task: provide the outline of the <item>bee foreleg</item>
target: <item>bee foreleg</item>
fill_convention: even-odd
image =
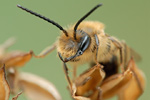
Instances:
[[[68,70],[67,66],[62,57],[60,53],[58,51],[58,55],[61,60],[63,63],[63,67],[65,75],[66,78],[69,85],[69,88],[72,93],[72,84],[68,74]]]
[[[68,74],[68,70],[67,66],[65,62],[63,62],[63,67],[66,79],[67,79],[69,86],[70,91],[72,92],[73,88],[72,90],[72,84]]]
[[[99,63],[97,59],[98,52],[99,46],[99,41],[97,35],[95,33],[94,37],[95,36],[96,45],[97,45],[96,51],[95,60],[96,64],[99,65]]]
[[[76,78],[77,74],[77,66],[75,66],[77,65],[73,66],[73,82]]]
[[[42,58],[49,54],[50,53],[54,50],[56,49],[56,44],[55,43],[51,46],[49,46],[42,51],[39,55],[35,55],[33,52],[33,56],[37,58]]]
[[[112,37],[108,37],[117,48],[119,49],[120,53],[120,60],[121,70],[124,71],[124,67],[123,54],[123,48],[120,42],[115,39]]]

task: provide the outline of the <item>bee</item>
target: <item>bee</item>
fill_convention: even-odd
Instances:
[[[121,41],[116,38],[112,36],[110,36],[104,32],[104,24],[100,22],[96,21],[84,21],[85,17],[86,18],[98,8],[103,5],[102,4],[98,4],[87,13],[79,20],[74,25],[70,25],[69,27],[65,29],[60,25],[52,20],[41,15],[28,9],[21,6],[22,5],[17,5],[17,7],[21,8],[21,9],[46,21],[52,24],[61,30],[61,34],[56,42],[51,46],[47,48],[37,56],[34,54],[35,57],[39,58],[44,57],[54,50],[57,49],[58,55],[63,62],[65,67],[64,68],[67,75],[67,71],[66,62],[70,63],[70,65],[74,67],[74,76],[76,76],[76,68],[81,65],[87,63],[89,63],[92,67],[94,63],[95,64],[99,65],[100,64],[104,66],[104,68],[103,68],[106,73],[107,77],[119,72],[119,70],[118,66],[121,66],[121,71],[125,70],[129,60],[132,58],[130,57],[135,57],[135,59],[140,60],[140,56],[133,50],[128,46],[126,44],[124,41]]]

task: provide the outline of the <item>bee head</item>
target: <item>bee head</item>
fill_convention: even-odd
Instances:
[[[63,62],[67,62],[83,54],[89,46],[90,44],[91,39],[90,39],[89,35],[85,32],[81,30],[77,30],[78,27],[81,22],[86,18],[94,11],[99,7],[103,5],[101,4],[96,5],[94,8],[93,8],[87,13],[75,24],[74,28],[73,37],[75,41],[70,40],[73,41],[70,43],[75,43],[70,46],[71,48],[74,44],[74,47],[78,47],[73,49],[72,47],[73,52],[77,52],[75,54],[71,56],[66,58],[63,60],[62,56],[60,52],[58,52],[58,54],[60,58]],[[77,35],[79,35],[79,42],[77,43],[76,44],[77,40],[78,42]],[[77,51],[74,51],[75,50]]]
[[[72,37],[70,37],[66,38],[62,37],[59,39],[59,43],[58,48],[60,48],[58,51],[58,52],[62,59],[62,55],[64,59],[63,62],[67,62],[72,60],[77,57],[83,54],[88,48],[91,42],[91,39],[89,35],[85,32],[81,30],[77,30],[76,32],[77,36],[77,40],[76,40]]]

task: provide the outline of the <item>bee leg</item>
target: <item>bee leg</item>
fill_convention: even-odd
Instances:
[[[123,53],[123,48],[119,41],[118,41],[112,37],[108,37],[112,42],[120,51],[120,61],[121,65],[120,63],[122,72],[125,70],[124,67],[124,62],[123,58],[124,60],[123,56],[124,58]]]
[[[53,45],[46,48],[38,55],[35,55],[33,52],[33,56],[36,58],[42,58],[49,54],[50,53],[54,50],[56,49],[56,44],[54,43]]]
[[[63,62],[63,67],[66,79],[67,79],[69,86],[70,91],[74,90],[72,88],[72,84],[68,74],[68,70],[67,66],[65,62]],[[72,92],[71,91],[71,93],[72,93]]]
[[[100,65],[97,59],[98,51],[99,45],[99,41],[97,35],[96,34],[94,35],[95,37],[96,44],[97,46],[95,58],[95,61],[98,66],[100,66]]]
[[[68,74],[68,70],[67,66],[60,53],[58,51],[58,55],[59,57],[63,63],[63,67],[65,75],[66,78],[69,85],[69,88],[72,93],[72,84]]]
[[[73,66],[73,82],[76,78],[77,74],[77,66],[75,66],[77,65]]]

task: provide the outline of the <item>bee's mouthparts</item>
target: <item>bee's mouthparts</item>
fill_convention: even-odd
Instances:
[[[66,58],[62,61],[64,62],[68,62],[69,61],[68,58]]]
[[[59,52],[58,51],[59,58],[65,63],[73,59],[79,55],[76,54],[73,56],[66,58],[63,59],[63,58]]]

